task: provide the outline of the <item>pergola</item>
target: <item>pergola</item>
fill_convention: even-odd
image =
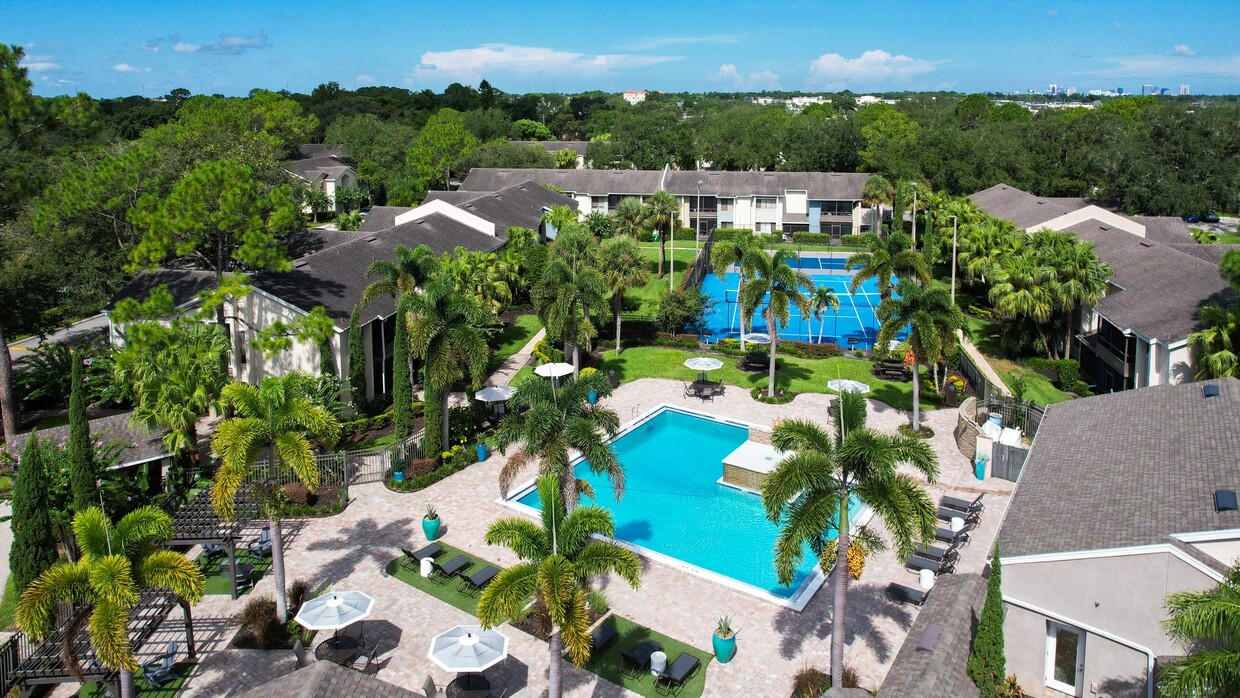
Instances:
[[[260,502],[256,485],[243,483],[236,496],[233,520],[221,519],[210,504],[210,489],[204,489],[179,509],[173,513],[173,537],[166,545],[170,546],[211,544],[223,546],[227,553],[231,570],[230,579],[232,600],[238,598],[236,574],[236,551],[238,540],[242,538],[244,531],[253,529],[252,522],[258,519]]]
[[[16,664],[6,683],[22,687],[23,696],[31,692],[33,686],[67,683],[76,683],[79,679],[70,673],[62,657],[63,642],[70,635],[70,652],[78,661],[87,681],[112,684],[113,695],[119,695],[118,671],[104,666],[97,657],[86,632],[88,617],[94,606],[82,604],[66,608],[59,614],[55,629],[36,644],[19,631],[3,648],[4,661]],[[190,605],[165,589],[141,590],[138,602],[130,611],[127,632],[132,651],[137,654],[157,631],[173,608],[179,605],[183,609],[188,659],[196,658]]]

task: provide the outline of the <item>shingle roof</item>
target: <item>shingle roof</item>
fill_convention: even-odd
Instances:
[[[290,259],[297,259],[352,240],[357,237],[357,232],[324,229],[320,228],[310,228],[293,233],[281,239],[281,243],[285,246]]]
[[[387,229],[395,225],[394,220],[396,216],[414,210],[410,207],[376,206],[371,208],[358,230],[360,232],[374,232]]]
[[[1183,340],[1197,326],[1200,307],[1212,303],[1227,304],[1236,298],[1236,292],[1219,276],[1216,264],[1096,221],[1092,220],[1065,229],[1094,244],[1098,256],[1112,266],[1115,274],[1112,282],[1124,290],[1110,292],[1094,307],[1120,330],[1132,329],[1148,339],[1157,339],[1167,342]]]
[[[806,190],[810,200],[855,200],[860,198],[862,186],[870,175],[862,173],[786,172],[681,171],[664,172],[659,170],[579,170],[474,168],[461,186],[462,191],[495,191],[520,181],[529,180],[552,185],[569,192],[595,195],[620,194],[649,195],[660,189],[660,183],[670,193],[680,196],[697,195],[697,181],[703,181],[702,191],[704,195],[731,197],[756,195],[765,196],[779,196],[790,190]]]
[[[545,208],[549,210],[556,206],[566,206],[576,211],[579,205],[576,200],[553,191],[531,180],[526,179],[494,191],[476,191],[430,192],[423,203],[441,199],[465,211],[478,216],[495,224],[497,232],[502,233],[511,227],[519,227],[537,231]]]
[[[333,177],[350,168],[347,162],[332,156],[325,156],[301,159],[289,162],[286,166],[287,170],[307,180],[312,180],[321,175],[329,175]]]
[[[1165,244],[1196,244],[1189,227],[1185,221],[1179,217],[1161,216],[1127,216],[1146,227],[1146,239]]]
[[[554,153],[565,149],[574,151],[578,156],[584,156],[590,141],[521,141],[515,140],[510,143],[521,146],[537,146],[545,148],[550,153]]]
[[[938,576],[928,599],[919,613],[895,658],[878,694],[879,698],[901,698],[912,696],[971,698],[980,695],[977,687],[967,675],[965,670],[973,638],[973,628],[980,615],[985,596],[986,586],[984,578],[975,572]],[[926,629],[933,622],[940,626],[939,634],[931,650],[917,650],[918,645]]]
[[[282,698],[334,698],[344,696],[352,698],[422,698],[420,694],[386,682],[376,677],[346,668],[329,661],[317,661],[309,666],[269,681],[239,695],[238,698],[271,698],[276,695]]]
[[[1215,512],[1212,499],[1215,489],[1240,489],[1240,380],[1229,378],[1204,382],[1155,386],[1049,405],[1025,464],[1001,530],[1004,557],[1133,546],[1172,542],[1168,534],[1240,528],[1240,512]],[[1203,385],[1218,385],[1220,396],[1203,397]]]
[[[214,286],[215,278],[214,272],[197,270],[169,269],[159,269],[152,271],[142,271],[116,293],[104,310],[112,310],[120,300],[131,298],[140,302],[145,300],[153,289],[161,285],[166,286],[173,296],[174,306],[178,307],[195,299],[199,293]]]
[[[1201,244],[1194,242],[1172,244],[1168,246],[1181,252],[1197,257],[1217,266],[1220,262],[1223,255],[1232,250],[1240,250],[1240,244]]]
[[[105,417],[90,420],[89,425],[92,439],[100,441],[105,445],[117,443],[124,445],[117,455],[117,466],[142,463],[170,456],[162,441],[168,430],[157,428],[148,433],[130,426],[129,420],[132,413],[126,412]],[[64,442],[70,437],[68,424],[56,427],[14,435],[11,451],[20,453],[33,432],[37,433],[40,440],[49,440],[55,442]]]
[[[323,144],[302,144],[298,146],[298,152],[301,158],[305,159],[327,157],[333,157],[346,163],[352,164],[352,159],[346,155],[342,147]]]
[[[1024,229],[1050,220],[1090,204],[1087,200],[1080,198],[1056,197],[1040,197],[1005,184],[998,184],[969,196],[983,211],[993,216],[1011,221],[1018,227]]]

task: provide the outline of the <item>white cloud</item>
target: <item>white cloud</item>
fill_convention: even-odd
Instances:
[[[652,37],[635,41],[627,46],[634,50],[647,50],[664,46],[698,44],[732,44],[739,43],[739,37],[728,34],[713,34],[709,35],[692,35],[672,36]]]
[[[1191,48],[1185,44],[1178,44],[1174,46],[1172,53],[1178,56],[1193,57],[1198,55],[1198,51]]]
[[[354,80],[355,84],[362,85],[372,85],[376,84],[376,80],[373,76],[366,74],[355,76]]]
[[[1058,9],[1049,9],[1047,12],[1047,16],[1055,16],[1059,13]]]
[[[810,62],[807,84],[820,85],[829,89],[840,89],[854,82],[864,83],[858,86],[865,90],[877,83],[904,81],[935,70],[935,63],[928,60],[916,59],[906,55],[893,55],[883,50],[876,49],[866,51],[856,58],[846,58],[836,53],[825,54]]]
[[[419,78],[444,80],[473,81],[481,77],[500,73],[532,75],[546,71],[561,76],[595,76],[621,70],[644,67],[682,59],[684,57],[634,54],[589,54],[545,48],[495,43],[472,48],[422,53],[419,63],[404,81],[409,84],[419,83]]]
[[[263,49],[269,47],[268,38],[264,31],[249,36],[221,34],[217,40],[201,44],[192,43],[185,41],[178,35],[173,35],[168,38],[174,52],[184,54],[194,54],[199,53],[221,55],[240,55],[245,53],[250,49]],[[157,44],[158,40],[143,43],[143,48],[157,52],[158,48],[148,48],[148,44]]]
[[[1214,58],[1195,56],[1154,54],[1104,59],[1112,66],[1088,73],[1093,75],[1113,77],[1156,78],[1171,78],[1178,79],[1188,76],[1210,76],[1235,78],[1240,77],[1240,55]]]
[[[198,45],[181,41],[177,41],[173,46],[173,51],[182,54],[191,54],[199,52],[201,47]]]
[[[113,66],[113,70],[117,72],[128,73],[146,73],[151,72],[152,68],[148,67],[133,66],[126,63],[120,63]]]
[[[142,43],[140,48],[143,50],[157,53],[161,50],[163,39],[156,38]]]
[[[46,72],[58,70],[62,67],[57,63],[55,57],[50,55],[25,55],[21,62],[21,66],[28,69],[31,72]]]
[[[743,91],[754,90],[775,90],[780,88],[779,75],[769,70],[743,74],[732,64],[723,64],[714,76],[715,80],[727,83],[734,89]]]

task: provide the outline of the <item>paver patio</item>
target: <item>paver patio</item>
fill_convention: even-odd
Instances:
[[[474,622],[472,617],[385,574],[384,566],[399,554],[398,547],[417,547],[423,540],[419,519],[427,503],[434,502],[444,520],[444,541],[505,566],[518,561],[507,549],[485,545],[482,535],[492,520],[515,513],[500,502],[497,481],[503,456],[496,455],[416,494],[397,494],[378,484],[351,487],[352,502],[343,513],[328,518],[286,522],[288,580],[303,578],[337,590],[357,589],[376,597],[375,611],[365,630],[368,645],[379,644],[380,679],[416,690],[430,673],[441,685],[453,678],[427,660],[430,638],[455,624]],[[788,695],[794,674],[805,666],[829,667],[832,620],[830,578],[800,614],[656,562],[646,562],[642,588],[633,591],[617,579],[603,582],[615,613],[708,651],[716,617],[732,612],[738,633],[738,654],[730,664],[709,664],[704,695]],[[862,686],[879,687],[918,610],[886,601],[882,590],[891,580],[915,587],[918,577],[898,564],[892,552],[871,556],[861,579],[850,584],[847,662],[860,673]],[[185,696],[228,696],[294,670],[292,652],[226,649],[236,626],[232,620],[247,598],[234,602],[224,596],[211,596],[194,608],[200,663],[185,685]],[[661,402],[766,426],[782,416],[826,421],[831,395],[805,394],[786,405],[764,405],[738,389],[707,403],[685,398],[680,381],[645,379],[622,385],[607,402],[626,423]],[[1011,494],[1012,483],[993,479],[976,482],[968,460],[957,451],[952,436],[957,412],[953,409],[926,413],[943,474],[931,494],[987,492],[987,507],[970,545],[961,551],[959,571],[981,571]],[[510,659],[486,673],[494,687],[522,697],[546,694],[547,644],[505,624],[501,630],[510,637]],[[565,664],[565,696],[630,696],[626,690]],[[893,432],[908,416],[883,404],[870,402],[870,425]],[[177,613],[149,646],[154,654],[166,641],[179,639]],[[271,576],[260,580],[252,597],[273,593]],[[883,533],[880,519],[870,523]],[[56,695],[72,695],[64,686]]]

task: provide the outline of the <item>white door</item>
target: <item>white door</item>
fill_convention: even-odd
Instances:
[[[1085,635],[1083,631],[1056,623],[1048,622],[1045,681],[1047,687],[1075,696],[1082,696],[1082,687]]]

